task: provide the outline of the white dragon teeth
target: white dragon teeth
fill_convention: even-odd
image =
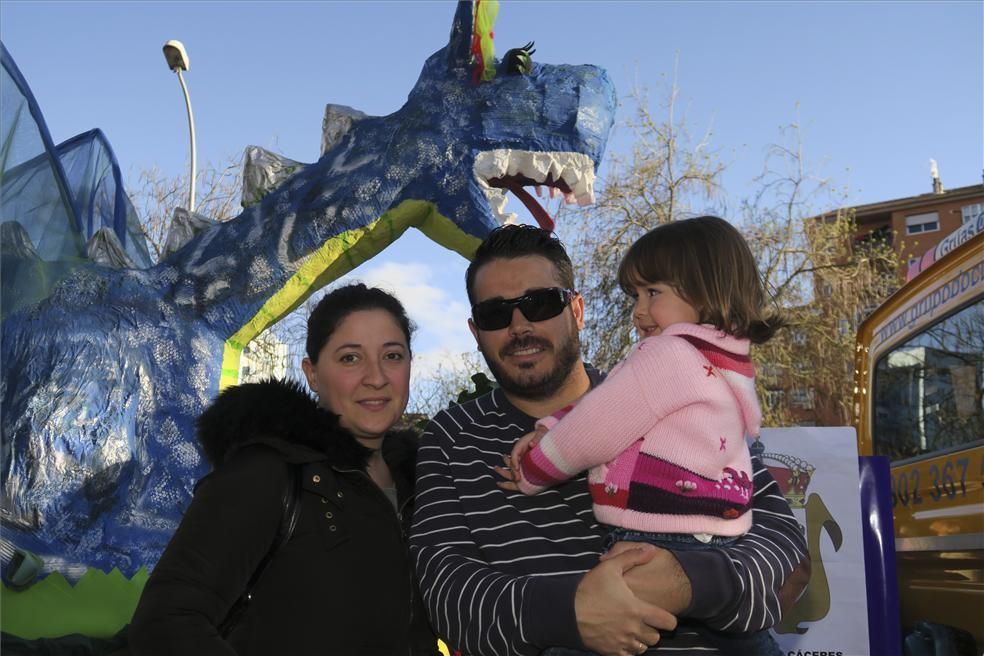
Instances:
[[[578,178],[574,184],[570,184],[574,194],[578,198],[579,202],[589,196],[589,195],[593,197],[593,189],[594,175],[592,170],[589,174]]]
[[[556,160],[552,160],[549,172],[552,177],[555,181],[559,180],[563,178],[563,173],[564,167],[563,163]]]
[[[488,200],[492,212],[501,223],[514,223],[519,217],[514,213],[504,211],[508,198],[504,189],[492,187],[488,184],[488,180],[510,176],[522,177],[543,184],[549,178],[555,181],[562,180],[571,191],[563,195],[563,202],[585,206],[593,204],[595,175],[593,163],[589,157],[579,153],[542,151],[538,152],[504,149],[479,152],[475,160],[473,171],[480,187]],[[556,187],[548,186],[549,198],[556,198],[560,192]],[[539,183],[536,187],[536,194],[542,198],[542,188]]]
[[[564,168],[562,176],[563,180],[573,189],[582,177],[580,170],[572,166],[569,165]]]

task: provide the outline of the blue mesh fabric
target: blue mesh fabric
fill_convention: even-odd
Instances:
[[[152,262],[139,223],[135,209],[124,191],[120,170],[114,154],[102,130],[95,129],[74,137],[58,145],[56,150],[64,171],[68,185],[77,205],[83,238],[87,241],[102,227],[111,228],[135,265],[140,268],[148,267]]]
[[[84,243],[79,230],[76,210],[42,115],[27,84],[4,46],[0,44],[0,175],[0,269],[0,317],[47,297],[55,283],[66,275],[84,256]]]
[[[74,205],[42,115],[27,84],[4,46],[0,45],[1,74],[0,103],[0,222],[16,221],[26,231],[37,254],[43,259],[49,261],[82,256],[84,252]]]
[[[124,192],[118,164],[105,136],[98,129],[76,136],[55,148],[39,107],[29,87],[6,48],[0,43],[0,205],[0,243],[3,255],[0,276],[0,317],[46,298],[56,283],[86,260],[85,244],[101,227],[111,228],[135,266],[143,268],[152,264],[133,205]]]

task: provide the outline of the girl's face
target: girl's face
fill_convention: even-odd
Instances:
[[[635,294],[636,300],[633,310],[633,323],[641,339],[661,334],[668,327],[677,323],[698,323],[700,314],[697,310],[677,294],[671,286],[663,283],[645,283],[635,285]]]
[[[354,311],[341,321],[321,350],[316,364],[305,358],[302,365],[310,386],[318,394],[320,405],[340,416],[340,423],[364,443],[382,437],[403,414],[408,400],[410,372],[410,352],[404,333],[390,313],[381,309]]]

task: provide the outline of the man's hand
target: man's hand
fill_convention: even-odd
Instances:
[[[784,583],[778,592],[778,596],[783,616],[785,616],[792,608],[805,591],[806,587],[810,580],[812,569],[810,557],[806,555],[793,571],[786,579]]]
[[[644,601],[663,609],[677,616],[690,607],[692,591],[689,580],[676,559],[670,551],[648,544],[633,542],[618,542],[609,551],[601,556],[601,561],[605,562],[617,558],[626,553],[644,548],[653,550],[652,558],[626,572],[625,581],[635,596]]]
[[[635,544],[636,548],[618,554],[606,559],[587,573],[578,586],[575,597],[575,608],[578,628],[582,640],[587,648],[603,655],[624,656],[641,653],[645,648],[657,644],[660,638],[659,630],[672,630],[677,626],[676,618],[662,608],[638,599],[627,584],[626,573],[639,568],[653,559],[659,550],[651,545]]]

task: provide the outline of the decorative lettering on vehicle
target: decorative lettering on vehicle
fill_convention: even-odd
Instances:
[[[973,454],[955,454],[953,458],[949,458],[942,462],[934,462],[926,469],[921,467],[907,470],[892,470],[891,481],[893,507],[901,506],[906,507],[919,506],[926,502],[935,503],[940,501],[966,497],[968,488],[967,475],[969,469],[972,478],[969,487],[974,488],[974,473],[976,469],[978,482],[984,475],[984,455],[978,457],[979,463],[975,469],[972,465]]]
[[[935,259],[940,260],[953,250],[962,244],[970,240],[978,234],[984,232],[984,213],[979,213],[975,220],[968,221],[945,237],[935,248]]]
[[[950,252],[980,233],[984,233],[984,212],[977,214],[976,219],[966,222],[959,228],[948,234],[935,248],[927,252],[914,263],[909,265],[906,272],[906,282],[910,281],[935,262],[943,258]]]
[[[970,290],[978,288],[984,278],[984,261],[975,264],[969,268],[958,272],[950,279],[924,295],[919,301],[902,311],[883,326],[876,332],[872,341],[872,349],[904,330],[910,330],[915,326],[916,322],[924,317],[932,317],[938,309],[947,305],[953,300],[963,296]]]

